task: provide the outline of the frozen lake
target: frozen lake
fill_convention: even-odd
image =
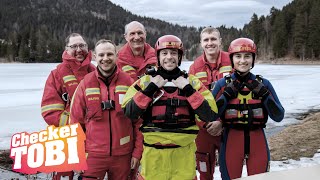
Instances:
[[[15,133],[24,131],[29,133],[46,129],[46,123],[42,118],[40,104],[45,82],[51,70],[55,68],[57,64],[0,64],[0,121],[2,128],[0,132],[0,149],[9,149],[11,136]],[[280,123],[275,123],[270,119],[267,126],[267,132],[277,131],[286,125],[299,122],[294,117],[294,113],[301,113],[314,108],[320,108],[320,90],[318,85],[320,81],[320,66],[316,65],[267,65],[257,64],[253,70],[254,73],[262,75],[271,81],[279,97],[282,104],[286,110],[285,119]],[[182,62],[182,69],[187,70],[192,62]]]

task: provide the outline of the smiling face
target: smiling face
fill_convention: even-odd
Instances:
[[[126,27],[125,38],[131,48],[131,49],[138,50],[143,50],[144,46],[144,44],[146,41],[146,32],[144,27],[141,23],[137,22],[130,22]]]
[[[202,47],[204,51],[207,56],[212,55],[210,56],[215,55],[219,53],[221,44],[221,39],[219,33],[215,31],[214,31],[210,33],[206,32],[203,32],[201,35],[201,47]]]
[[[252,67],[253,59],[253,54],[248,52],[240,52],[238,53],[234,53],[232,57],[233,62],[234,66],[234,69],[242,73],[244,73],[249,72]]]
[[[164,69],[168,71],[172,71],[174,69],[178,66],[179,58],[179,56],[178,49],[162,49],[159,54],[159,58],[160,66],[164,68]]]
[[[108,42],[103,42],[105,43],[98,44],[95,49],[94,57],[101,72],[104,76],[108,76],[111,75],[116,65],[116,58],[117,60],[116,51],[114,45]]]
[[[74,57],[77,61],[82,62],[86,57],[88,53],[88,48],[87,44],[81,36],[73,36],[69,38],[69,41],[67,45],[66,46],[66,52],[70,55]]]

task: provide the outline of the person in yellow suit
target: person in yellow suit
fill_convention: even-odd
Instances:
[[[189,76],[179,68],[183,54],[183,43],[178,37],[171,35],[166,35],[159,38],[156,43],[155,48],[157,55],[158,69],[151,74],[142,77],[130,86],[124,98],[122,106],[126,115],[133,120],[143,118],[143,124],[140,128],[144,137],[144,148],[141,163],[141,175],[143,179],[150,180],[190,180],[196,178],[196,172],[195,153],[196,149],[195,140],[198,132],[198,128],[195,122],[201,120],[207,122],[213,121],[217,119],[217,108],[213,97],[209,90],[193,75]]]

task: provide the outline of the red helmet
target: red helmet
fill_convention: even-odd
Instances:
[[[233,68],[233,62],[232,58],[234,53],[243,52],[248,52],[253,54],[253,58],[252,69],[254,65],[255,55],[256,57],[256,51],[257,49],[255,44],[251,39],[245,38],[239,38],[234,40],[230,43],[230,45],[228,51],[230,54],[230,58]]]
[[[165,49],[178,49],[179,57],[179,61],[178,65],[180,66],[182,57],[183,55],[183,44],[181,40],[177,36],[171,35],[163,35],[165,36],[161,36],[157,41],[155,45],[155,50],[157,54],[158,62],[159,66],[160,65],[159,60],[159,56],[160,50]]]

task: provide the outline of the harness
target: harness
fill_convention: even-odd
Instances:
[[[170,132],[174,133],[197,134],[199,130],[184,130],[184,128],[187,128],[196,124],[195,121],[195,115],[193,110],[191,106],[187,100],[184,92],[180,90],[176,87],[164,87],[159,93],[155,93],[156,97],[153,98],[153,103],[146,110],[142,117],[144,121],[142,126],[140,127],[140,131],[145,132]],[[135,87],[138,91],[142,89],[137,85]]]
[[[87,117],[88,119],[97,120],[102,119],[102,112],[105,110],[111,110],[115,109],[115,101],[111,99],[104,101],[102,101],[100,89],[100,85],[95,75],[95,73],[91,73],[87,75],[87,76],[84,80],[85,91],[86,99],[86,103],[88,108],[87,113]]]
[[[225,111],[221,118],[224,121],[223,126],[227,128],[235,129],[244,131],[244,140],[245,144],[244,148],[245,158],[249,158],[250,148],[250,131],[258,129],[266,128],[266,123],[268,119],[267,112],[263,105],[262,101],[254,98],[252,92],[248,88],[244,86],[238,93],[238,97],[229,101]],[[226,85],[232,81],[231,76],[226,76]],[[260,75],[256,75],[256,80],[262,83],[262,78]],[[251,83],[252,79],[247,82]]]

